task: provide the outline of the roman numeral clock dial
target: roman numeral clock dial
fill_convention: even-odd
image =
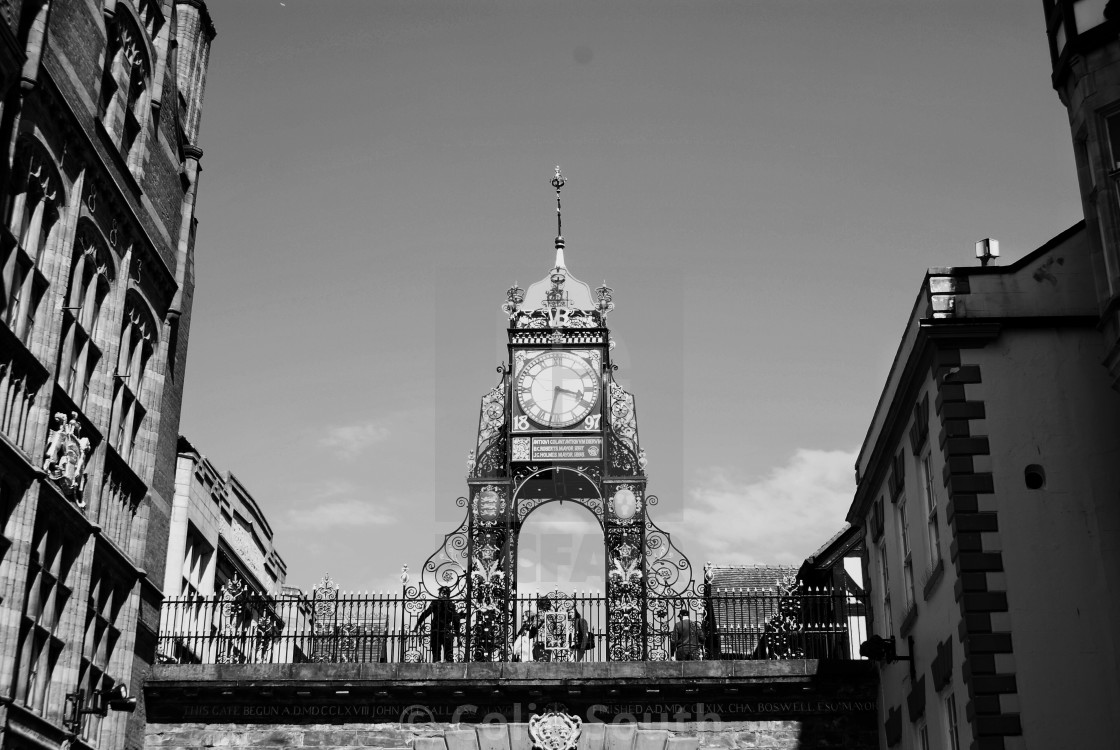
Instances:
[[[541,354],[528,361],[518,374],[516,386],[517,399],[523,413],[539,426],[546,428],[559,428],[571,426],[585,419],[591,412],[598,402],[600,387],[598,374],[588,361],[570,352],[553,351]]]

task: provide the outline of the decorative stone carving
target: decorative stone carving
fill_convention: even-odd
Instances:
[[[531,716],[529,723],[529,735],[533,745],[533,750],[574,750],[578,743],[582,728],[582,722],[579,717],[555,710],[550,710],[545,713]]]
[[[86,481],[85,469],[91,449],[90,439],[81,436],[81,427],[77,412],[72,412],[69,421],[62,412],[53,415],[57,428],[49,433],[43,468],[49,478],[55,481],[66,496],[73,500],[81,508],[87,507],[82,496]]]

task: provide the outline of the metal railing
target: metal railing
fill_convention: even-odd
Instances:
[[[329,600],[306,597],[265,597],[249,593],[235,598],[177,598],[163,601],[158,651],[162,661],[184,663],[276,663],[323,662],[538,661],[544,662],[638,660],[656,661],[677,658],[730,659],[858,659],[859,644],[868,638],[866,598],[849,592],[800,588],[791,593],[774,589],[720,590],[709,596],[647,597],[642,607],[631,604],[625,618],[616,610],[613,622],[607,622],[608,600],[600,595],[524,596],[510,602],[508,607],[474,607],[468,623],[466,602],[462,598],[441,600],[382,594],[339,594]],[[696,645],[681,648],[681,638],[674,635],[682,611],[688,611]],[[582,630],[571,612],[577,612],[587,625]],[[580,630],[589,635],[578,648]]]

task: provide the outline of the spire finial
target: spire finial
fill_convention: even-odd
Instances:
[[[556,268],[560,269],[565,268],[563,261],[563,232],[560,231],[560,190],[566,181],[560,173],[560,165],[557,165],[557,174],[552,179],[552,187],[557,188],[557,239],[556,243],[557,255],[557,261]]]
[[[565,267],[563,252],[565,244],[562,234],[561,207],[560,193],[561,189],[566,183],[561,171],[560,166],[556,164],[554,178],[550,181],[556,191],[557,213],[557,235],[555,240],[556,258],[556,267],[561,268]]]
[[[555,168],[555,174],[551,182],[556,191],[558,232],[557,233],[558,237],[562,237],[561,224],[561,210],[560,193],[561,189],[566,183],[558,164]]]

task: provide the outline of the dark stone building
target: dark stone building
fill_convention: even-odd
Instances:
[[[0,133],[6,152],[0,163],[0,647],[0,747],[137,747],[142,743],[144,711],[101,711],[111,697],[116,708],[128,708],[119,691],[126,685],[137,691],[154,659],[176,468],[178,430],[192,307],[196,188],[200,169],[199,126],[213,24],[203,0],[28,0],[0,3]]]

